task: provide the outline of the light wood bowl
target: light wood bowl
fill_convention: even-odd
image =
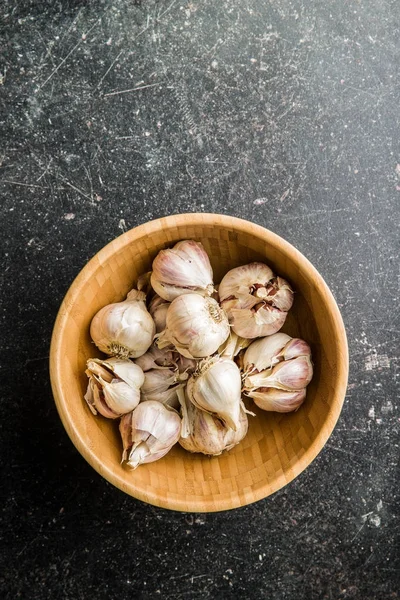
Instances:
[[[182,214],[159,219],[134,228],[108,244],[83,269],[72,284],[59,310],[52,337],[50,359],[51,382],[57,408],[65,429],[78,450],[99,474],[126,493],[150,504],[170,509],[194,512],[220,511],[240,507],[264,498],[284,486],[302,472],[314,459],[329,438],[340,414],[346,391],[348,371],[348,352],[346,334],[340,313],[332,294],[321,276],[305,257],[291,245],[270,231],[241,219],[214,214]],[[282,330],[291,335],[305,339],[311,346],[314,365],[314,378],[309,386],[305,402],[297,412],[288,414],[264,412],[247,402],[249,408],[258,414],[256,418],[249,417],[249,432],[243,441],[232,450],[212,459],[201,454],[190,454],[177,445],[162,460],[138,467],[134,472],[121,465],[121,444],[117,422],[92,415],[83,398],[87,383],[85,365],[87,358],[101,355],[90,339],[89,328],[92,317],[104,305],[124,299],[141,273],[150,270],[152,261],[160,249],[171,246],[181,239],[194,239],[202,242],[210,257],[216,284],[229,269],[255,260],[266,262],[278,274],[288,279],[296,291],[294,305]]]

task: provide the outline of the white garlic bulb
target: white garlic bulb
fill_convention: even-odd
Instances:
[[[176,411],[166,408],[161,402],[142,402],[131,412],[122,417],[120,423],[120,429],[123,445],[122,461],[127,461],[127,465],[135,470],[140,464],[153,462],[163,457],[180,438],[181,428],[181,419]]]
[[[87,361],[87,368],[86,373],[89,378],[87,391],[84,397],[90,409],[95,415],[99,413],[103,416],[108,418],[115,419],[126,413],[132,411],[138,404],[140,400],[140,389],[144,381],[144,374],[140,367],[136,365],[129,360],[124,359],[112,358],[104,360],[94,358]]]
[[[166,328],[159,336],[157,342],[159,348],[164,348],[172,344],[180,354],[188,358],[201,358],[209,356],[218,350],[221,344],[228,338],[230,331],[229,323],[226,315],[215,300],[193,293],[180,296],[171,302],[167,313]]]
[[[162,368],[156,368],[145,372],[144,377],[144,382],[141,388],[141,401],[157,401],[175,408],[179,408],[179,402],[176,391],[178,386],[183,384],[188,378],[188,373],[179,373],[178,369]]]
[[[311,360],[311,351],[309,346],[305,341],[298,338],[293,338],[282,333],[278,333],[269,337],[258,340],[252,343],[244,354],[244,388],[246,395],[250,396],[258,406],[264,410],[271,410],[279,412],[289,412],[298,408],[306,397],[306,388],[313,376],[313,368]]]
[[[208,256],[201,243],[191,240],[179,241],[172,249],[161,250],[153,261],[151,280],[151,284],[156,293],[166,300],[171,301],[181,295],[191,293],[196,293],[207,296],[213,294],[213,271]]]
[[[248,428],[248,419],[245,411],[241,407],[237,430],[235,431],[226,425],[218,418],[194,406],[192,402],[186,397],[183,399],[186,410],[182,411],[184,415],[182,422],[182,429],[185,429],[186,433],[185,437],[181,437],[179,441],[180,445],[185,449],[191,452],[197,452],[212,456],[220,455],[224,450],[229,450],[239,443],[246,435]]]
[[[125,301],[108,305],[102,308],[93,318],[90,328],[90,334],[97,347],[106,354],[124,358],[136,358],[145,353],[152,343],[155,332],[155,324],[146,307],[144,291],[132,290]]]
[[[276,277],[268,266],[262,263],[255,262],[232,269],[225,275],[220,284],[219,289],[221,305],[227,313],[234,332],[239,336],[245,338],[254,338],[273,334],[283,326],[288,311],[291,307],[293,302],[293,292],[287,281],[280,277]]]
[[[189,378],[187,385],[187,395],[189,399],[196,407],[209,413],[219,418],[229,427],[236,431],[239,426],[241,402],[241,375],[238,367],[231,359],[215,357],[200,364],[197,372]]]
[[[155,323],[156,328],[156,332],[159,333],[166,328],[166,317],[168,308],[170,303],[162,298],[157,294],[152,298],[152,299],[149,305],[149,312],[153,319]]]

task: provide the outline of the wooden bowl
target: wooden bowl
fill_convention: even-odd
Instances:
[[[134,228],[108,244],[84,268],[72,284],[59,310],[52,337],[50,359],[51,382],[57,408],[67,433],[81,454],[107,480],[131,496],[160,507],[182,511],[199,512],[218,511],[236,508],[264,498],[290,482],[310,464],[326,443],[338,419],[345,396],[348,372],[348,354],[346,334],[338,307],[324,280],[306,258],[291,245],[270,231],[241,219],[214,214],[182,214],[159,219]],[[288,414],[263,412],[250,403],[249,407],[257,413],[257,418],[249,417],[249,432],[243,441],[232,450],[212,459],[201,454],[190,454],[177,445],[162,460],[138,467],[134,472],[121,464],[121,443],[117,422],[92,415],[83,398],[87,383],[85,364],[89,357],[100,356],[89,335],[89,326],[92,318],[103,305],[123,300],[141,273],[150,270],[152,261],[160,249],[171,246],[181,239],[194,239],[202,242],[210,257],[216,284],[229,269],[253,261],[265,261],[278,274],[288,279],[296,291],[294,305],[282,330],[291,335],[305,339],[311,345],[315,376],[308,388],[306,400],[297,412]]]

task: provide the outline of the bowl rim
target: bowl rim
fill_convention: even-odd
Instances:
[[[295,478],[308,467],[323,448],[332,433],[341,412],[346,393],[349,367],[348,344],[343,320],[335,299],[324,279],[308,259],[290,243],[269,229],[240,218],[224,214],[214,213],[183,213],[170,215],[146,222],[131,229],[111,241],[94,255],[81,270],[71,284],[60,306],[54,325],[51,340],[49,361],[51,386],[57,410],[67,434],[78,451],[99,474],[116,487],[135,498],[158,507],[185,512],[216,512],[242,507],[265,498],[279,490]],[[106,262],[114,252],[138,239],[173,225],[174,227],[200,225],[228,227],[233,230],[262,238],[268,238],[278,244],[289,258],[293,257],[301,267],[311,273],[318,287],[322,288],[331,312],[335,336],[340,349],[337,367],[337,383],[335,387],[335,396],[329,414],[317,436],[282,481],[282,477],[273,487],[269,482],[259,486],[253,491],[251,500],[231,497],[207,503],[206,499],[173,499],[160,496],[148,490],[144,493],[140,490],[136,490],[134,484],[128,487],[123,479],[111,469],[105,466],[80,435],[68,410],[59,374],[62,362],[61,346],[62,333],[67,321],[70,308],[89,279],[95,267]]]

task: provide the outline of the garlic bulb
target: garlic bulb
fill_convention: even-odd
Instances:
[[[145,372],[144,377],[144,382],[141,388],[141,401],[157,401],[175,408],[179,408],[179,402],[176,391],[177,386],[185,382],[188,378],[188,374],[184,373],[180,374],[176,367],[175,370],[168,368],[156,368]]]
[[[153,319],[155,323],[156,328],[156,332],[159,333],[166,328],[166,316],[168,308],[170,303],[165,300],[156,294],[151,301],[149,305],[149,312]]]
[[[254,262],[231,270],[225,275],[220,284],[219,291],[222,306],[227,313],[233,331],[239,336],[245,338],[254,338],[273,334],[283,326],[288,311],[291,307],[293,302],[293,293],[287,281],[280,277],[276,277],[266,264]]]
[[[127,461],[127,465],[135,470],[140,464],[153,462],[163,457],[179,439],[181,430],[181,420],[177,412],[167,408],[159,402],[149,402],[141,403],[131,412],[122,417],[120,423],[120,429],[123,445],[122,461]]]
[[[155,333],[155,323],[145,307],[145,293],[137,290],[132,290],[125,301],[108,305],[102,308],[93,318],[90,328],[90,334],[97,347],[106,354],[124,358],[135,358],[144,354],[151,344]]]
[[[237,432],[239,426],[241,402],[241,375],[238,367],[231,359],[215,357],[200,364],[197,372],[189,378],[187,385],[187,395],[189,399],[196,407],[213,415],[219,418],[229,427]]]
[[[219,455],[225,450],[229,450],[239,443],[246,435],[248,428],[248,419],[245,411],[241,407],[237,430],[235,431],[231,428],[227,426],[218,418],[194,406],[187,396],[184,400],[187,411],[183,411],[184,417],[182,422],[182,426],[187,432],[186,437],[181,437],[179,442],[182,447],[190,452],[199,452],[208,455],[214,456]]]
[[[228,320],[224,312],[215,300],[192,293],[180,296],[171,302],[167,313],[166,328],[158,337],[157,344],[161,349],[173,344],[177,351],[187,358],[201,358],[209,356],[218,350],[221,344],[228,338],[230,330]]]
[[[151,369],[166,367],[175,367],[177,359],[176,353],[166,348],[160,350],[154,342],[147,351],[141,356],[135,360],[135,364],[136,364],[145,372]]]
[[[305,341],[298,338],[293,338],[282,333],[278,333],[269,337],[258,340],[252,343],[244,354],[244,388],[246,395],[250,396],[258,406],[264,410],[271,410],[279,412],[289,412],[298,408],[304,400],[306,395],[306,386],[310,383],[313,373],[310,347]]]
[[[213,271],[208,256],[201,243],[191,240],[179,241],[172,249],[161,250],[153,261],[151,280],[151,284],[156,293],[166,300],[171,301],[181,295],[191,293],[197,293],[206,296],[213,294]]]
[[[129,360],[124,359],[112,358],[104,360],[94,358],[87,361],[87,368],[86,373],[89,378],[87,391],[84,397],[90,409],[95,415],[99,413],[103,416],[109,418],[114,419],[133,410],[138,404],[140,400],[140,389],[144,381],[144,375],[142,370],[136,365]]]

